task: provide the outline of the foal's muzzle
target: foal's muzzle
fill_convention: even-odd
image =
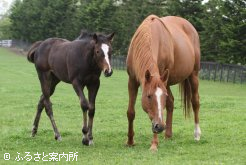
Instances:
[[[152,129],[153,133],[159,133],[164,132],[162,131],[166,128],[165,127],[163,124],[153,123],[152,123]]]
[[[109,77],[113,74],[113,70],[111,68],[110,70],[106,69],[105,71],[104,69],[104,75],[105,77]]]

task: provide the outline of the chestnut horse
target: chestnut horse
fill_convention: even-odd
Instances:
[[[113,71],[110,64],[112,49],[111,42],[115,33],[113,33],[107,36],[100,34],[87,34],[83,33],[75,41],[69,41],[65,39],[57,38],[50,38],[43,41],[39,41],[33,44],[28,53],[27,57],[30,62],[34,63],[37,71],[41,86],[42,94],[38,103],[36,116],[33,125],[32,134],[33,138],[36,135],[41,114],[43,109],[45,108],[47,114],[50,119],[54,132],[56,140],[61,140],[61,136],[58,130],[53,116],[52,105],[50,99],[55,90],[56,85],[61,81],[72,84],[73,87],[80,100],[80,104],[83,112],[83,126],[82,130],[83,136],[82,143],[85,145],[89,145],[93,143],[92,129],[95,110],[95,103],[96,97],[100,84],[99,78],[102,70],[107,78],[112,75]],[[85,96],[83,90],[86,86],[88,90],[88,102]],[[87,110],[88,112],[89,121],[87,123]]]
[[[185,115],[189,115],[191,104],[193,109],[195,122],[195,128],[194,135],[196,140],[200,140],[201,131],[199,125],[199,111],[198,74],[200,67],[200,46],[198,33],[192,25],[186,20],[180,17],[170,16],[160,18],[154,15],[150,15],[141,24],[136,31],[131,41],[128,52],[127,61],[127,70],[129,77],[128,85],[129,101],[127,114],[128,120],[128,138],[127,145],[130,146],[134,145],[134,138],[133,121],[135,117],[135,110],[134,108],[139,87],[141,84],[142,90],[142,108],[148,115],[152,123],[153,138],[150,149],[156,151],[158,144],[158,138],[157,134],[162,132],[166,128],[165,137],[169,139],[172,135],[172,119],[174,104],[174,98],[169,86],[180,83],[181,94],[184,105],[184,109]],[[164,122],[163,115],[163,110],[165,107],[167,111],[166,122]]]

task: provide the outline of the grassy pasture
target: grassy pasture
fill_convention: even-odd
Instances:
[[[173,138],[170,140],[163,140],[163,134],[159,135],[160,142],[157,153],[153,153],[148,150],[152,139],[151,124],[147,116],[141,108],[139,92],[136,108],[135,129],[135,138],[136,146],[131,148],[125,147],[125,143],[127,138],[127,122],[126,113],[128,100],[127,85],[127,75],[125,71],[114,71],[112,78],[107,78],[101,77],[101,86],[97,98],[93,132],[95,145],[88,147],[81,144],[82,135],[81,131],[82,121],[82,115],[79,104],[79,101],[70,84],[61,83],[57,86],[56,91],[52,98],[54,115],[57,125],[62,137],[62,142],[55,141],[50,121],[44,111],[41,117],[38,133],[35,138],[30,138],[34,116],[36,112],[36,107],[40,94],[40,87],[36,72],[33,64],[27,62],[26,58],[15,54],[6,49],[0,48],[0,160],[0,164],[29,164],[34,163],[35,154],[41,154],[39,163],[43,164],[47,164],[52,162],[45,162],[41,159],[50,153],[66,154],[78,152],[77,160],[66,162],[64,158],[55,164],[125,164],[205,164],[246,164],[246,115],[245,111],[246,103],[246,85],[223,83],[208,81],[200,81],[200,87],[201,109],[200,115],[202,135],[201,139],[198,143],[193,140],[193,117],[185,120],[182,111],[179,94],[177,86],[172,87],[175,98],[175,107],[173,129]],[[4,153],[10,153],[10,160],[4,160]],[[18,156],[25,158],[18,162]],[[28,156],[25,152],[29,152],[32,157]],[[48,159],[52,157],[48,156],[43,159]],[[30,162],[26,161],[31,158]]]

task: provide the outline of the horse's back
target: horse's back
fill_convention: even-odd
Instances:
[[[56,47],[58,47],[63,43],[67,42],[69,41],[64,39],[58,38],[49,38],[45,40],[40,44],[40,45],[35,54],[34,60],[35,62],[36,68],[42,71],[47,71],[51,69],[49,60],[50,60],[51,57],[49,56],[53,55],[52,50],[57,49]]]
[[[160,74],[165,71],[165,69],[173,65],[173,46],[171,37],[169,32],[165,30],[165,28],[160,18],[154,15],[150,15],[143,21],[136,31],[132,39],[128,52],[127,61],[126,59],[128,74],[134,76],[135,76],[138,81],[143,78],[144,78],[144,74],[146,69],[153,69],[153,62],[159,66]],[[162,63],[157,62],[162,60]]]
[[[197,32],[190,22],[182,18],[173,16],[169,16],[165,17],[160,18],[164,23],[170,32],[173,39],[174,47],[174,65],[170,72],[169,84],[175,84],[180,82],[187,78],[193,71],[198,71],[200,68],[200,48],[199,37]]]

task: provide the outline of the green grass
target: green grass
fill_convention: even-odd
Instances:
[[[246,137],[245,131],[246,113],[245,109],[246,105],[246,85],[223,83],[208,81],[200,81],[200,95],[201,101],[200,124],[202,132],[201,140],[198,142],[193,141],[193,118],[185,120],[182,111],[179,94],[177,86],[172,87],[175,98],[175,108],[173,126],[173,139],[164,141],[163,134],[159,136],[160,142],[157,153],[153,153],[149,151],[150,143],[152,138],[151,125],[147,115],[143,111],[141,107],[139,94],[136,106],[135,131],[135,138],[136,146],[131,148],[125,147],[125,143],[127,138],[127,120],[126,113],[128,100],[127,85],[127,75],[125,71],[115,71],[111,78],[107,78],[101,77],[101,86],[97,98],[93,132],[95,145],[88,147],[81,144],[82,135],[81,131],[82,123],[82,115],[78,99],[71,85],[63,83],[58,84],[55,94],[52,97],[54,115],[57,125],[62,137],[62,142],[55,141],[50,121],[44,111],[41,117],[38,133],[35,138],[30,137],[34,116],[36,112],[36,107],[40,94],[40,87],[34,65],[28,62],[25,57],[14,54],[6,49],[0,48],[0,160],[0,164],[13,164],[17,163],[26,164],[30,164],[34,162],[34,158],[36,153],[42,154],[47,155],[54,152],[59,154],[73,152],[78,152],[77,162],[73,161],[67,162],[63,159],[55,164],[68,164],[72,163],[83,164],[151,164],[221,164],[246,164]],[[25,157],[25,152],[29,152],[33,159],[29,162],[25,159],[18,162],[14,159],[18,156]],[[4,153],[8,153],[11,155],[10,160],[4,160]],[[40,160],[39,163],[51,163]]]

